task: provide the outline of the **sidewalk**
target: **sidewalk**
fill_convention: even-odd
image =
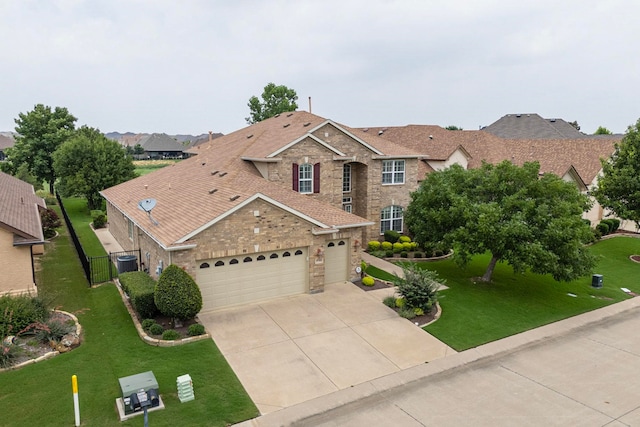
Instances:
[[[389,273],[398,275],[400,277],[404,277],[404,273],[401,267],[398,266],[385,260],[371,255],[366,252],[362,251],[361,256],[362,260],[369,265],[373,266]]]
[[[121,252],[125,250],[121,246],[116,240],[107,228],[101,228],[99,229],[94,229],[95,234],[100,241],[103,247],[107,253],[114,252]]]

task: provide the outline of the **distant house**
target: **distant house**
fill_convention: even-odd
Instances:
[[[33,257],[35,253],[41,252],[44,239],[39,212],[40,208],[46,208],[44,200],[35,194],[33,186],[7,174],[0,172],[0,294],[37,293],[35,285],[35,275]]]
[[[5,150],[8,148],[13,147],[14,143],[13,139],[9,137],[4,135],[0,135],[0,161],[2,161],[6,160],[6,155]]]
[[[571,123],[559,118],[554,118],[546,119],[535,113],[529,113],[525,114],[507,114],[495,122],[488,126],[482,128],[481,130],[502,138],[509,139],[567,139],[590,138],[602,138],[602,135],[591,135],[585,134],[576,129]],[[605,139],[615,138],[620,139],[620,135],[606,135]]]
[[[143,158],[154,159],[180,159],[187,156],[183,153],[186,147],[173,138],[166,134],[153,133],[140,139],[139,143],[144,150]]]

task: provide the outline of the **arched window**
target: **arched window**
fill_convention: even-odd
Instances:
[[[253,261],[251,257],[245,257],[243,261],[244,263],[251,262]]]
[[[297,250],[295,253],[296,257],[297,255],[301,255],[304,253],[300,250]]]
[[[333,242],[331,242],[326,246],[330,247],[334,247],[335,245],[335,243]]]
[[[237,264],[240,262],[236,259],[232,259],[232,261],[231,259],[229,263],[230,265],[233,264]]]
[[[265,260],[265,256],[264,255],[260,255],[257,257],[257,261],[260,261]]]
[[[289,257],[291,256],[290,252],[286,251],[287,252],[284,252],[282,256],[285,257]]]
[[[385,231],[390,230],[394,230],[398,232],[403,232],[403,211],[402,207],[398,206],[389,206],[384,208],[381,212],[380,223],[380,234],[384,234]]]
[[[206,263],[203,263],[198,267],[202,269],[206,268],[209,268],[210,266],[209,264],[205,262]]]
[[[278,254],[274,253],[273,253],[270,255],[270,259],[273,259],[278,258]]]
[[[345,241],[340,241],[338,244],[338,246],[344,246],[346,244]]]
[[[217,261],[214,266],[217,267],[223,266],[226,264],[222,261]]]

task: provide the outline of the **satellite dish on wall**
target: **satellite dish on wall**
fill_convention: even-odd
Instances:
[[[155,226],[159,225],[157,221],[151,216],[151,210],[156,206],[157,202],[155,199],[151,198],[147,198],[142,200],[138,202],[138,208],[147,213],[150,219]]]

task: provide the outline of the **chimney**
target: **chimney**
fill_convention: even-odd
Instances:
[[[208,141],[209,143],[212,142],[213,138],[212,137],[212,133],[214,132],[210,131],[209,132],[209,139]]]
[[[309,113],[312,113],[312,107],[311,100],[311,96],[308,97],[309,109]]]

